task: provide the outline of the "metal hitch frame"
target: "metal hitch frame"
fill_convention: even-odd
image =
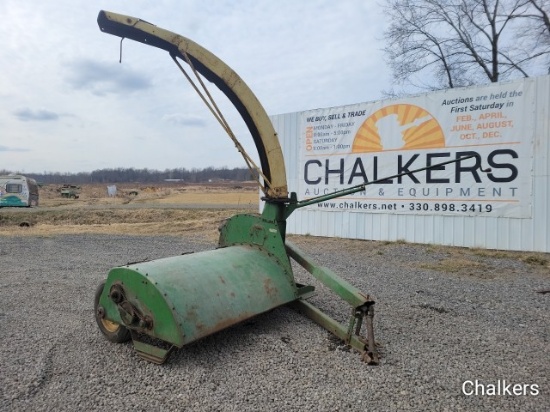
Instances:
[[[293,308],[302,313],[339,338],[347,345],[360,352],[363,361],[370,365],[377,365],[379,361],[375,343],[373,323],[374,311],[374,301],[369,295],[365,295],[356,288],[327,268],[317,265],[307,255],[291,242],[287,240],[286,249],[290,257],[304,268],[314,277],[352,306],[347,328],[327,315],[318,308],[306,300],[308,296],[302,297],[291,304]],[[366,335],[362,338],[361,331],[364,319],[365,323]]]

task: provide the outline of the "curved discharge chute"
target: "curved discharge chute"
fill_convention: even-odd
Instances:
[[[265,110],[246,83],[226,64],[206,49],[189,39],[180,35],[158,27],[141,19],[105,11],[100,11],[98,18],[98,25],[103,32],[130,39],[168,51],[181,69],[176,57],[189,64],[192,69],[217,86],[233,104],[247,125],[258,151],[261,167],[258,171],[264,182],[262,189],[268,199],[284,199],[288,197],[288,193],[284,161],[277,135]],[[250,167],[251,160],[244,151],[236,139],[232,138]]]

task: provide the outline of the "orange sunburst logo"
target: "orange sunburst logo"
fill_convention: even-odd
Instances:
[[[445,140],[443,132],[437,120],[426,110],[418,106],[407,104],[398,104],[383,107],[367,118],[358,130],[354,139],[351,152],[375,152],[387,150],[402,150],[424,148],[438,148],[445,147]]]

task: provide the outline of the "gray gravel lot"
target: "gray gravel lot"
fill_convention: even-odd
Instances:
[[[550,295],[535,292],[550,287],[548,268],[538,268],[511,256],[468,256],[479,263],[456,273],[426,266],[454,257],[448,249],[401,243],[393,244],[293,236],[292,240],[326,266],[376,298],[375,332],[382,356],[379,367],[362,364],[357,353],[349,351],[324,330],[288,308],[280,308],[175,352],[166,365],[158,366],[137,358],[130,344],[111,344],[101,336],[93,317],[93,298],[96,287],[111,267],[131,262],[214,248],[213,244],[200,238],[97,235],[64,235],[47,237],[0,237],[0,409],[4,411],[110,410],[163,411],[367,411],[455,411],[459,410],[550,411]],[[527,384],[527,395],[466,396],[462,391],[463,382],[478,380],[479,385]],[[342,322],[349,310],[322,287],[313,301]],[[296,271],[298,280],[306,279],[304,271]],[[535,387],[539,395],[529,394]]]

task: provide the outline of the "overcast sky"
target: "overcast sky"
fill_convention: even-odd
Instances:
[[[126,39],[122,47],[122,64],[119,64],[119,38],[100,32],[96,17],[101,9],[141,18],[158,26],[190,38],[216,55],[236,71],[250,87],[270,115],[357,103],[381,99],[382,91],[389,88],[390,72],[384,61],[382,33],[388,23],[374,1],[354,0],[234,0],[168,0],[86,1],[0,0],[0,155],[0,169],[21,172],[87,172],[102,168],[131,167],[163,170],[168,168],[243,167],[244,162],[228,138],[165,51]],[[232,127],[247,150],[256,157],[255,149],[245,127],[225,99],[222,104]]]

